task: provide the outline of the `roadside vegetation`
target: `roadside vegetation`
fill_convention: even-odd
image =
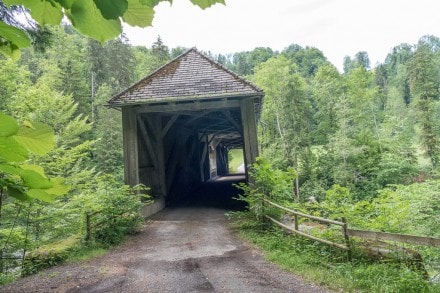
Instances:
[[[264,250],[267,258],[288,270],[298,274],[306,279],[334,290],[341,290],[348,292],[440,292],[440,286],[438,279],[440,272],[440,248],[394,243],[389,243],[394,257],[373,258],[363,250],[365,242],[351,239],[352,258],[350,262],[345,251],[296,235],[289,234],[264,219],[265,214],[284,222],[292,221],[286,215],[263,204],[262,199],[267,199],[304,213],[340,221],[342,216],[346,217],[350,227],[381,231],[388,231],[418,235],[434,235],[438,237],[440,233],[439,227],[436,223],[428,222],[426,218],[435,218],[438,214],[426,215],[426,205],[439,190],[434,184],[439,184],[439,181],[418,183],[413,186],[402,186],[384,190],[375,200],[354,202],[350,201],[349,190],[340,186],[335,186],[326,193],[326,198],[319,202],[300,202],[292,200],[294,178],[296,174],[293,170],[283,171],[275,168],[261,157],[254,166],[252,173],[254,187],[239,185],[246,193],[238,199],[245,201],[249,207],[247,211],[230,213],[232,224],[242,236]],[[302,220],[299,225],[308,230],[304,232],[332,241],[343,243],[344,241],[340,231],[326,226]],[[411,260],[411,255],[406,255],[402,247],[421,254],[425,271],[415,267]],[[412,196],[415,188],[423,191],[423,196]],[[390,192],[399,197],[390,200]],[[431,196],[426,192],[431,189]],[[372,246],[372,241],[366,243]]]

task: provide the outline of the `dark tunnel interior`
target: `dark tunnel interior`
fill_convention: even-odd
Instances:
[[[245,183],[245,175],[231,175],[227,176],[218,177],[214,179],[199,183],[193,188],[191,193],[189,193],[175,201],[169,204],[169,207],[194,207],[215,208],[234,211],[243,210],[246,206],[245,202],[237,199],[244,192],[235,186],[241,183]]]

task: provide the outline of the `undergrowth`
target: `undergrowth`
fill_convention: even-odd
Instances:
[[[432,284],[425,280],[421,274],[411,270],[403,264],[386,262],[372,262],[356,253],[352,262],[348,261],[345,253],[337,249],[301,237],[288,234],[268,223],[256,221],[245,212],[231,214],[233,224],[240,232],[243,237],[263,250],[267,259],[276,263],[285,269],[301,276],[306,280],[320,285],[330,289],[346,292],[427,292],[440,292],[440,285]]]

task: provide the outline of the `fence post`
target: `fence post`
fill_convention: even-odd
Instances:
[[[296,212],[297,212],[297,209],[294,209],[294,222],[295,230],[298,231],[299,229],[298,216]]]
[[[343,228],[343,232],[346,244],[346,245],[348,248],[347,252],[348,260],[351,261],[352,259],[352,254],[350,241],[347,229],[347,222],[345,217],[342,217],[342,222],[345,224],[341,227]]]
[[[91,229],[90,220],[91,214],[87,212],[86,213],[86,234],[85,241],[88,242],[90,241],[91,235]]]

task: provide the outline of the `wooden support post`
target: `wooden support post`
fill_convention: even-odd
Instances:
[[[242,120],[243,132],[244,151],[245,157],[244,155],[246,170],[246,177],[249,183],[249,167],[255,162],[258,155],[258,147],[257,130],[255,113],[254,106],[254,99],[240,100],[240,107]]]
[[[348,248],[347,252],[348,260],[351,261],[352,259],[352,254],[350,241],[348,231],[346,218],[344,217],[342,217],[342,223],[344,223],[342,227],[345,240],[347,248]]]
[[[132,186],[139,184],[139,173],[138,150],[138,145],[137,122],[137,114],[133,108],[124,107],[122,110],[123,138],[124,158],[124,175],[126,184]]]
[[[295,208],[294,212],[295,210],[294,216],[294,220],[295,230],[298,231],[299,229],[298,214],[296,213],[297,211]]]

